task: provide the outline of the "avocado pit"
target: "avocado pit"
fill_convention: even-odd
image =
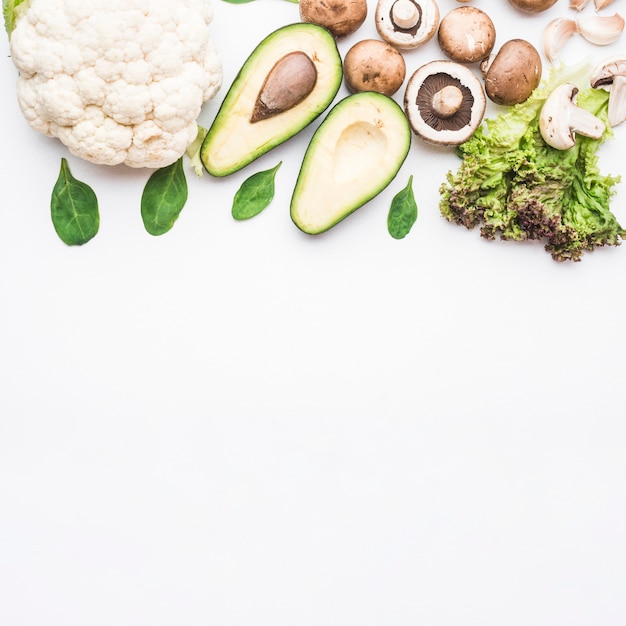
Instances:
[[[266,78],[259,93],[250,118],[250,123],[255,123],[291,109],[304,100],[313,90],[317,81],[317,70],[314,63],[307,54],[301,51],[293,51],[281,58],[272,68]]]

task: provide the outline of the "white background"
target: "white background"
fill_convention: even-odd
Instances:
[[[101,232],[83,248],[67,248],[56,236],[49,217],[49,200],[64,148],[29,129],[14,102],[14,71],[6,40],[0,47],[2,151],[0,219],[0,624],[6,626],[621,626],[626,623],[626,433],[624,394],[626,331],[626,248],[602,249],[585,256],[581,263],[558,264],[537,244],[491,243],[442,219],[438,211],[438,186],[459,161],[449,149],[429,148],[417,139],[395,182],[377,198],[322,237],[305,236],[289,221],[288,204],[304,149],[317,123],[240,173],[221,181],[188,173],[190,199],[173,230],[158,238],[145,233],[138,206],[148,172],[95,166],[69,157],[73,173],[93,186],[100,200]],[[213,34],[224,63],[224,90],[204,109],[201,121],[208,125],[233,78],[252,48],[274,28],[298,20],[298,6],[281,0],[261,0],[237,7],[215,0]],[[504,0],[474,1],[495,20],[499,44],[521,35],[540,48],[543,25],[554,16],[571,15],[565,0],[537,18],[516,13]],[[264,213],[244,223],[229,216],[233,194],[244,178],[281,160],[275,200]],[[412,173],[420,217],[406,240],[394,241],[385,230],[388,204]],[[617,128],[614,141],[602,147],[603,172],[625,175],[626,128]],[[624,46],[599,49],[572,39],[562,53],[568,63],[585,54],[597,59]],[[405,57],[409,72],[441,54],[435,40]],[[342,54],[360,38],[375,36],[372,1],[369,18],[357,34],[339,43]],[[626,224],[623,182],[612,206]],[[439,0],[442,14],[459,5],[452,0]]]

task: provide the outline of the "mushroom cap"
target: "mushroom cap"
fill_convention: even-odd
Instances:
[[[487,59],[484,66],[481,66],[485,82],[485,91],[490,100],[500,105],[511,106],[525,101],[539,84],[542,76],[542,63],[540,55],[534,46],[524,39],[513,39],[504,43],[496,54]]]
[[[471,69],[466,66],[453,61],[443,60],[436,60],[424,64],[413,73],[407,84],[404,99],[404,108],[413,132],[429,143],[452,146],[460,144],[469,139],[482,121],[486,106],[486,97],[481,82]],[[460,106],[450,115],[450,111],[438,112],[434,103],[443,91],[451,88],[450,92],[462,94]]]
[[[358,42],[349,49],[344,58],[344,77],[347,87],[351,92],[374,91],[389,96],[395,94],[403,84],[406,74],[406,66],[404,58],[398,50],[389,44],[380,40],[372,39],[366,39]]]
[[[484,11],[474,6],[460,6],[448,12],[441,21],[438,31],[438,39],[440,47],[446,56],[454,61],[461,63],[472,63],[479,62],[488,57],[494,48],[496,36],[494,23]]]
[[[368,11],[367,0],[335,0],[328,2],[321,0],[299,0],[299,13],[302,21],[317,24],[324,27],[332,33],[334,37],[339,38],[352,34],[364,23]]]
[[[608,108],[608,120],[611,127],[614,127],[626,121],[626,55],[619,54],[610,56],[593,68],[590,77],[590,83],[593,88],[602,88],[610,93]]]
[[[388,43],[401,50],[410,50],[420,47],[432,38],[436,33],[440,18],[440,12],[436,0],[378,0],[375,15],[375,26],[380,37]],[[406,16],[405,26],[397,22],[398,18],[393,16],[401,12],[406,15],[405,11],[413,15],[413,20]]]
[[[528,13],[539,13],[545,11],[553,6],[558,0],[509,0],[510,4],[521,11]]]
[[[609,89],[614,80],[615,76],[626,76],[626,55],[622,54],[617,54],[608,57],[594,67],[590,76],[590,83],[593,88],[600,88]]]

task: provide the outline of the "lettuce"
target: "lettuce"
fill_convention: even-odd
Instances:
[[[462,163],[456,172],[450,171],[441,187],[440,211],[447,220],[470,229],[478,227],[484,238],[520,241],[540,239],[556,261],[580,261],[584,253],[606,245],[619,245],[625,232],[610,209],[610,200],[619,177],[600,174],[597,151],[600,145],[612,135],[607,116],[609,94],[604,90],[590,88],[588,79],[590,68],[582,64],[574,67],[556,66],[528,100],[511,108],[494,118],[486,119],[472,137],[456,149]],[[552,148],[545,143],[539,132],[539,116],[544,102],[555,87],[565,82],[574,82],[579,88],[577,104],[595,114],[606,123],[607,129],[600,141],[578,136],[575,147],[564,151]]]

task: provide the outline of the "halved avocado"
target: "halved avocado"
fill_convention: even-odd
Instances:
[[[390,97],[374,92],[362,92],[346,97],[334,106],[314,134],[305,154],[291,200],[291,218],[298,228],[307,234],[317,234],[326,231],[380,193],[394,178],[407,157],[411,142],[411,129],[402,108]]]
[[[321,114],[330,104],[339,90],[342,80],[342,62],[334,37],[324,27],[311,23],[295,23],[278,29],[265,38],[255,49],[245,62],[231,86],[201,147],[200,157],[206,170],[214,176],[224,176],[235,172],[299,132]]]

